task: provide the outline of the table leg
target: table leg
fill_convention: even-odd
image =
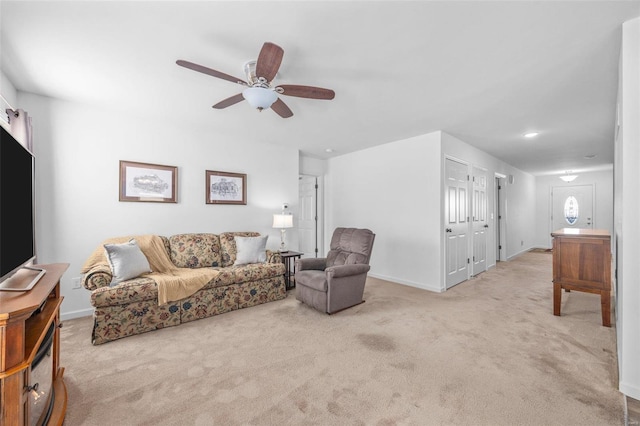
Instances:
[[[560,316],[562,288],[560,283],[554,283],[553,300],[553,308],[554,312],[553,312],[555,316]]]
[[[611,326],[610,319],[611,314],[610,301],[611,303],[610,291],[601,291],[601,302],[602,318],[602,322],[603,326],[609,327]]]
[[[293,257],[291,258],[292,264],[291,271],[290,284],[290,288],[295,288],[295,278],[296,266],[295,268],[296,258],[298,257]]]
[[[290,258],[288,257],[286,258],[285,259],[285,284],[286,290],[287,290],[291,289],[290,276],[291,276],[290,267]]]

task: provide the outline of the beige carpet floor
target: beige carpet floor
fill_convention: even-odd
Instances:
[[[96,346],[90,344],[92,319],[88,317],[63,322],[61,360],[70,397],[65,425],[537,425],[624,425],[623,397],[617,390],[617,369],[615,353],[615,329],[601,326],[599,296],[579,292],[563,293],[562,317],[552,316],[551,254],[527,253],[440,294],[369,278],[365,294],[366,303],[329,317],[297,302],[293,289],[286,299]]]

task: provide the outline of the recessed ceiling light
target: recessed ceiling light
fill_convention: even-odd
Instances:
[[[326,151],[324,152],[330,153],[334,152],[334,150],[330,148],[328,148],[324,150]]]
[[[530,133],[525,133],[523,136],[526,138],[533,138],[539,135],[539,132],[528,132]]]

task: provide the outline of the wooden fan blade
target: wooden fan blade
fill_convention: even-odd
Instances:
[[[295,85],[281,85],[277,86],[283,90],[280,94],[291,96],[314,99],[318,99],[329,100],[334,99],[335,93],[333,90],[316,87],[309,86]]]
[[[270,42],[265,42],[259,54],[256,64],[256,76],[265,78],[269,83],[275,77],[281,64],[284,52],[282,48]]]
[[[292,112],[289,108],[282,100],[278,98],[278,100],[271,105],[271,109],[283,118],[288,118],[294,115],[293,114]]]
[[[197,64],[182,60],[177,60],[176,63],[181,66],[209,75],[239,84],[247,86],[246,82],[241,79],[218,71],[213,69],[202,66]]]
[[[238,94],[223,100],[216,104],[212,106],[213,108],[218,109],[223,109],[227,107],[231,106],[244,100],[242,93]]]

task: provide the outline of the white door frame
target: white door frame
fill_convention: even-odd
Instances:
[[[496,184],[494,186],[495,213],[494,220],[494,226],[496,235],[495,239],[496,243],[496,252],[497,254],[496,261],[507,261],[507,237],[507,225],[507,176],[501,173],[494,172]]]
[[[315,257],[324,257],[326,254],[324,250],[324,180],[324,176],[311,175],[305,174],[299,174],[299,182],[304,177],[315,178],[316,186],[316,228],[316,246],[317,252],[315,253]]]

